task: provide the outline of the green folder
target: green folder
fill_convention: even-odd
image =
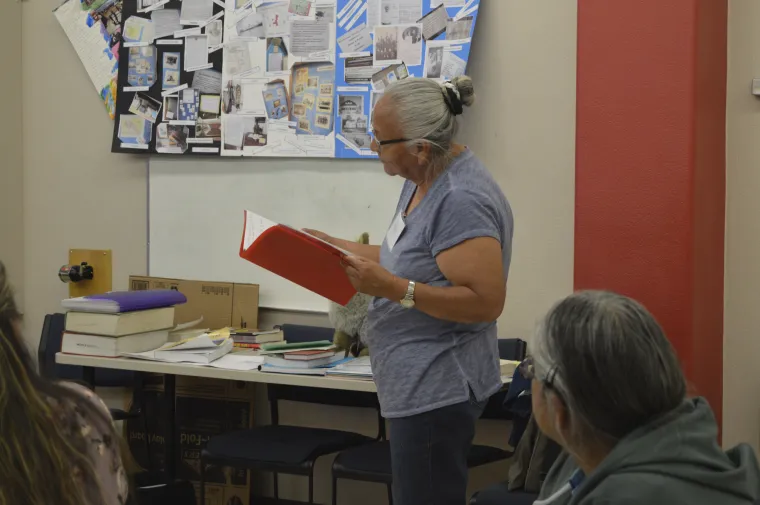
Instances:
[[[331,341],[324,340],[320,341],[287,343],[280,342],[261,344],[261,351],[289,351],[329,346],[333,344]]]

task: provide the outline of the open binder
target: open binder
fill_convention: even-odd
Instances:
[[[245,211],[244,230],[240,250],[240,257],[275,274],[301,286],[340,305],[346,305],[356,293],[341,264],[344,257],[351,254],[309,234],[285,225],[275,223],[249,211]]]

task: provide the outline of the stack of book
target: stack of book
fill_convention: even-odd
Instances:
[[[259,350],[262,344],[275,343],[280,342],[284,343],[284,332],[280,329],[264,331],[245,329],[230,329],[229,335],[233,340],[235,348]]]
[[[135,358],[156,361],[175,363],[190,363],[206,365],[218,360],[229,353],[233,347],[232,339],[228,337],[212,337],[209,333],[185,339],[175,342],[166,343],[158,348],[143,352],[126,353],[125,356]]]
[[[316,341],[314,342],[292,343],[278,343],[262,344],[260,353],[264,356],[264,362],[259,369],[266,372],[307,375],[326,375],[327,370],[349,360],[345,357],[343,352],[337,352],[330,341]]]
[[[369,357],[360,357],[347,362],[342,363],[331,369],[327,370],[327,375],[365,380],[374,380]]]
[[[158,348],[169,340],[169,333],[174,324],[175,312],[174,306],[188,301],[183,294],[174,290],[150,290],[146,291],[114,292],[86,297],[66,299],[62,303],[63,308],[67,310],[65,329],[63,334],[61,351],[65,353],[104,357],[116,357],[128,353],[136,353]]]

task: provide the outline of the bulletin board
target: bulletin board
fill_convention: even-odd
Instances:
[[[412,77],[427,77],[443,81],[465,73],[480,0],[169,0],[132,0],[123,6],[119,58],[118,89],[112,151],[235,157],[290,157],[375,158],[370,148],[372,110],[389,83]]]

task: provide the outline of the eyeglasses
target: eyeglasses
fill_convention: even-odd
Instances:
[[[532,357],[528,357],[521,363],[519,367],[521,373],[526,379],[531,380],[535,379],[535,371],[534,362]]]
[[[382,146],[394,144],[408,141],[409,140],[404,138],[388,140],[381,141],[375,138],[375,140],[379,146]]]
[[[520,372],[527,380],[539,380],[544,383],[547,387],[552,388],[557,372],[557,366],[552,366],[544,379],[537,378],[535,369],[534,360],[532,357],[528,357],[520,364]]]
[[[380,153],[382,146],[390,145],[409,141],[409,139],[402,138],[386,140],[378,140],[374,133],[370,133],[373,142],[375,142],[377,146],[377,152]]]

